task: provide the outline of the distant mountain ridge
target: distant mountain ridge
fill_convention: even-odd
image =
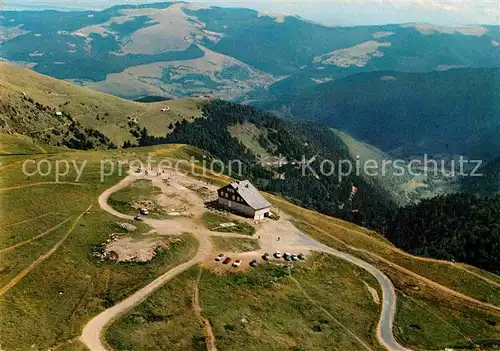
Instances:
[[[393,70],[408,72],[426,72],[461,67],[494,67],[500,60],[500,35],[498,26],[448,27],[420,24],[343,27],[330,27],[304,20],[300,17],[269,14],[247,9],[213,7],[180,2],[168,2],[140,5],[120,5],[101,11],[1,11],[2,23],[0,27],[0,57],[32,68],[38,72],[62,79],[67,79],[95,89],[131,99],[152,95],[173,98],[197,95],[205,95],[244,102],[269,97],[271,85],[286,79],[305,81],[315,84],[362,72]]]
[[[287,86],[283,85],[271,87],[275,95],[266,101],[254,102],[256,106],[274,111],[283,117],[313,120],[342,130],[395,156],[409,157],[426,153],[433,155],[462,155],[488,160],[500,154],[500,68],[463,68],[439,72],[421,73],[379,72],[363,73],[318,85],[304,87],[300,82]]]

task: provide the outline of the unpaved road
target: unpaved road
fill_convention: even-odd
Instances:
[[[396,294],[393,284],[385,274],[370,264],[346,253],[341,252],[318,242],[297,230],[289,220],[282,219],[278,222],[272,221],[266,221],[264,225],[260,227],[255,237],[259,233],[262,250],[242,255],[254,255],[267,250],[272,253],[275,247],[283,251],[290,249],[289,251],[297,250],[318,251],[330,254],[362,268],[375,277],[381,286],[382,294],[382,306],[376,334],[378,340],[385,349],[392,351],[405,351],[409,350],[398,343],[393,334],[393,325],[396,308]],[[210,238],[214,233],[202,228],[196,227],[190,219],[180,218],[173,220],[154,220],[146,219],[145,222],[160,232],[164,231],[169,232],[173,222],[185,223],[188,229],[196,229],[191,231],[199,241],[199,249],[195,256],[188,261],[175,267],[116,305],[104,311],[92,319],[86,324],[80,337],[81,342],[85,344],[92,351],[107,351],[109,347],[103,339],[103,331],[111,322],[138,305],[164,284],[179,274],[198,263],[212,259],[213,248]],[[99,198],[99,204],[106,211],[122,219],[132,220],[133,217],[118,212],[109,206],[107,202],[110,195],[139,179],[148,179],[153,180],[155,176],[137,175],[130,175],[114,186],[103,192]]]
[[[150,295],[170,280],[196,264],[207,259],[206,252],[207,246],[211,252],[211,243],[208,238],[203,238],[197,237],[200,242],[200,248],[206,248],[198,250],[197,254],[188,261],[173,268],[153,281],[124,300],[112,307],[102,312],[87,323],[82,332],[80,339],[91,351],[102,351],[110,349],[102,339],[105,327],[118,317],[130,310],[142,302]]]
[[[114,306],[104,311],[89,321],[85,326],[80,337],[81,342],[85,344],[91,351],[102,351],[110,349],[103,337],[103,331],[110,323],[128,311],[134,308],[167,282],[196,264],[211,258],[212,252],[212,243],[208,235],[200,235],[195,230],[193,233],[199,242],[198,252],[190,260],[179,265],[173,268],[127,298]],[[131,175],[125,178],[116,185],[108,189],[101,194],[99,198],[99,205],[106,211],[122,219],[133,220],[133,217],[121,213],[115,210],[107,203],[108,199],[111,194],[124,188],[137,180],[142,178],[151,179],[151,177]],[[146,219],[145,222],[160,232],[163,230],[170,230],[172,221],[168,220],[152,220]]]
[[[207,351],[217,351],[215,344],[215,338],[209,320],[203,316],[202,311],[199,300],[199,284],[202,274],[202,269],[200,269],[197,281],[194,289],[193,296],[193,308],[195,313],[200,321],[203,328],[205,338],[205,342]]]

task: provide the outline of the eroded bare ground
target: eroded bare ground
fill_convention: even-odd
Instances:
[[[168,220],[158,220],[145,218],[145,223],[153,228],[149,234],[157,234],[165,236],[180,235],[187,233],[195,233],[206,237],[217,236],[222,236],[240,238],[251,238],[259,241],[260,250],[241,253],[225,253],[235,259],[242,259],[246,261],[251,258],[259,259],[265,253],[272,253],[277,251],[293,253],[306,253],[312,250],[321,250],[321,245],[303,234],[284,215],[279,221],[268,219],[261,221],[256,221],[228,213],[228,223],[232,220],[246,221],[256,228],[256,233],[252,236],[240,234],[214,232],[205,227],[202,218],[203,214],[208,211],[204,204],[207,200],[215,198],[217,187],[207,182],[200,180],[169,170],[160,171],[153,169],[147,173],[134,173],[121,182],[126,186],[139,179],[151,180],[153,184],[161,189],[162,193],[155,199],[156,203],[162,206],[164,211],[172,215]],[[145,234],[143,243],[125,237],[108,244],[110,250],[124,252],[124,257],[152,257],[150,252],[160,245],[158,239],[154,239]],[[212,263],[215,252],[210,252],[206,263]],[[134,247],[134,254],[127,253],[127,247]],[[142,244],[145,253],[136,251]]]
[[[203,271],[201,266],[200,268],[198,278],[196,284],[194,288],[193,297],[193,307],[194,311],[198,318],[202,326],[205,338],[205,343],[207,351],[217,351],[214,334],[213,334],[210,322],[207,318],[203,317],[202,310],[199,300],[199,284]]]
[[[119,262],[127,262],[131,261],[136,262],[147,262],[154,258],[158,249],[163,248],[167,248],[174,243],[181,240],[180,238],[170,238],[168,239],[160,238],[149,235],[138,240],[138,239],[127,236],[119,237],[114,240],[112,240],[104,246],[105,257],[111,260]]]

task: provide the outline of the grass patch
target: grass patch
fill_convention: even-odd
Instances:
[[[235,220],[229,217],[210,212],[206,212],[203,216],[203,220],[206,227],[210,230],[218,232],[226,232],[239,233],[243,234],[252,235],[256,232],[255,228],[246,222],[242,221]],[[224,227],[223,225],[228,223],[232,223],[235,225]]]
[[[215,249],[219,251],[226,252],[247,252],[259,250],[260,246],[258,241],[254,239],[239,238],[221,237],[215,236],[211,238],[214,244]]]
[[[120,318],[106,330],[106,340],[115,350],[160,350],[199,351],[205,350],[205,345],[203,331],[193,310],[192,299],[198,273],[198,268],[194,267],[174,278],[157,291],[148,299],[128,314]]]
[[[291,270],[292,277],[299,281],[302,287],[321,307],[307,299],[294,280],[290,278],[288,269],[270,264],[263,264],[250,271],[221,276],[204,270],[200,284],[200,297],[204,315],[210,320],[218,349],[228,350],[328,350],[334,345],[340,350],[359,350],[363,349],[359,342],[351,336],[320,308],[325,309],[366,343],[375,350],[381,350],[374,337],[378,314],[378,308],[373,302],[362,280],[370,281],[370,277],[350,264],[326,255],[311,257],[308,262],[296,265]]]
[[[492,336],[497,335],[496,343],[500,345],[500,318],[491,316],[487,318],[473,313],[464,313],[449,309],[433,301],[411,297],[407,295],[398,294],[395,335],[405,344],[416,349],[443,349],[447,348],[458,349],[475,349],[473,345],[490,344]]]
[[[0,250],[7,248],[15,244],[28,240],[44,233],[50,232],[46,235],[51,236],[55,232],[57,228],[53,228],[59,223],[61,223],[68,218],[58,213],[48,213],[47,215],[36,219],[37,216],[30,216],[30,214],[26,214],[26,217],[17,217],[20,219],[19,224],[13,223],[4,227],[0,228]],[[29,220],[33,218],[33,223]],[[54,231],[49,232],[52,228]]]
[[[122,213],[130,215],[135,215],[139,214],[139,208],[143,207],[148,209],[150,217],[157,219],[164,219],[169,218],[168,214],[162,210],[155,200],[156,197],[162,194],[161,189],[155,186],[152,181],[149,180],[139,179],[128,186],[114,193],[109,197],[108,202],[113,208]]]

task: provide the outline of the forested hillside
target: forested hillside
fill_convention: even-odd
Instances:
[[[392,220],[386,232],[387,237],[397,246],[413,254],[417,255],[464,262],[489,271],[500,273],[500,198],[481,198],[473,195],[455,194],[444,197],[438,197],[423,201],[417,205],[400,208]]]
[[[18,134],[27,136],[43,144],[82,150],[98,149],[103,148],[108,149],[115,149],[116,145],[105,135],[97,129],[83,125],[69,113],[64,111],[62,112],[50,106],[45,105],[37,101],[30,97],[26,96],[24,98],[18,97],[14,104],[14,99],[9,99],[7,103],[3,101],[0,104],[0,131],[7,131],[12,134]]]
[[[284,117],[300,119],[310,119],[342,130],[385,151],[404,156],[427,153],[432,155],[441,154],[459,154],[487,159],[497,156],[500,152],[500,71],[496,69],[454,69],[443,72],[421,73],[377,72],[356,75],[305,89],[286,91],[280,97],[280,89],[274,89],[277,98],[266,103],[256,103],[257,106],[280,113]]]
[[[250,107],[218,100],[214,100],[204,106],[203,111],[204,116],[190,123],[186,121],[176,124],[172,133],[164,137],[151,137],[146,129],[134,132],[138,138],[138,144],[142,146],[165,143],[183,143],[193,145],[207,151],[214,157],[227,163],[233,160],[241,160],[244,165],[242,174],[237,176],[250,179],[262,190],[283,195],[304,207],[314,209],[326,214],[351,220],[367,226],[384,227],[386,215],[396,207],[391,195],[375,180],[368,182],[361,176],[352,173],[339,180],[339,169],[325,168],[329,172],[323,175],[320,169],[321,162],[327,158],[336,166],[340,160],[350,160],[354,162],[341,138],[324,126],[308,122],[293,123],[282,120],[268,113]],[[288,160],[287,164],[274,167],[263,167],[258,155],[229,133],[228,127],[248,122],[254,125],[263,133],[258,141],[269,155],[280,156]],[[304,159],[308,161],[313,160],[310,164],[313,171],[302,165]],[[353,195],[353,186],[360,190]]]
[[[500,195],[500,157],[496,157],[496,158],[484,164],[479,168],[478,173],[482,176],[476,177],[466,177],[462,179],[462,191],[467,193],[471,193],[480,195],[485,196],[491,196]]]

